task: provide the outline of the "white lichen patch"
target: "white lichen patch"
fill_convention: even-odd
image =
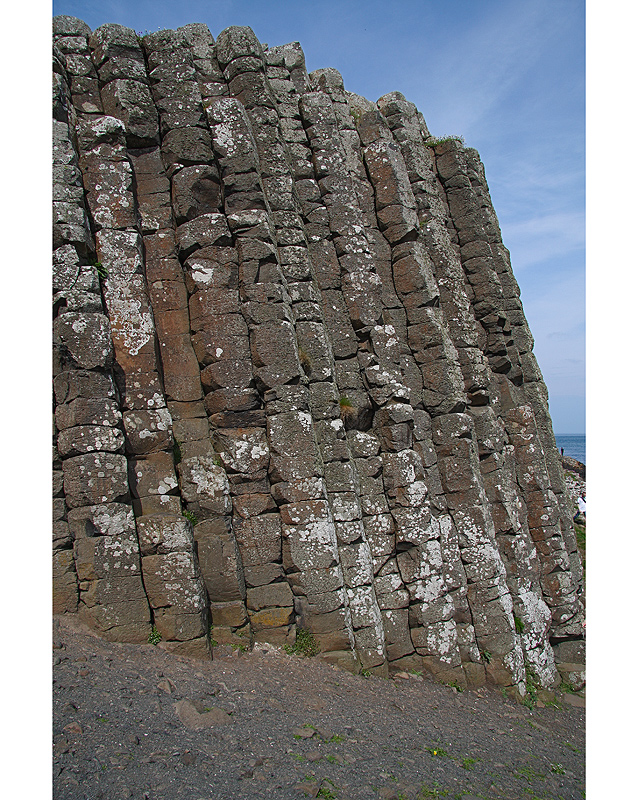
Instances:
[[[437,656],[442,663],[454,664],[460,662],[460,656],[458,651],[457,634],[456,625],[453,620],[446,620],[428,626],[425,639],[427,648],[431,655]]]
[[[160,552],[180,552],[191,553],[193,546],[193,539],[188,522],[184,519],[176,519],[169,517],[150,517],[142,518],[138,523],[138,535],[143,548],[151,548]]]
[[[470,660],[475,663],[480,663],[482,659],[476,640],[475,630],[473,625],[468,623],[457,623],[457,638],[459,647],[467,651]]]
[[[535,592],[521,592],[518,597],[523,606],[520,620],[523,625],[523,630],[521,637],[525,651],[537,648],[544,643],[551,624],[551,612],[543,600]]]
[[[189,460],[189,478],[195,485],[198,494],[214,497],[218,495],[229,495],[230,491],[227,475],[223,469],[215,464],[211,459],[200,458]]]
[[[335,520],[343,522],[361,519],[362,513],[360,504],[356,494],[353,492],[341,492],[339,493],[330,493],[329,497],[333,516]]]
[[[373,581],[373,566],[371,553],[367,542],[361,542],[361,543],[346,545],[340,548],[340,554],[344,571],[344,575],[347,585],[350,587],[360,586],[365,584],[370,585]]]
[[[361,585],[347,588],[347,592],[348,602],[352,617],[352,624],[355,629],[371,626],[378,626],[381,622],[381,617],[374,591],[371,586]]]
[[[178,484],[176,478],[173,476],[164,476],[160,481],[157,487],[157,493],[161,495],[167,494],[171,491],[176,488]]]
[[[427,485],[424,481],[415,481],[405,487],[404,492],[405,502],[411,506],[419,506],[424,502],[428,492]]]
[[[95,506],[90,508],[91,514],[91,521],[99,533],[104,536],[116,537],[131,533],[135,528],[134,516],[131,508],[124,506],[111,506],[107,507]]]
[[[221,451],[219,454],[225,466],[237,472],[250,473],[268,464],[269,451],[264,431],[256,430],[233,435],[229,433],[224,439],[225,450]]]
[[[292,526],[282,525],[283,534],[290,540],[291,554],[294,562],[301,569],[322,569],[338,562],[338,552],[336,536],[334,525],[329,518],[320,518],[311,520],[302,525]]]
[[[152,341],[155,329],[152,313],[148,307],[143,307],[139,294],[138,287],[129,285],[122,281],[109,281],[109,286],[106,292],[106,298],[112,332],[115,340],[131,355],[137,355],[143,347]]]
[[[519,643],[516,641],[513,648],[503,656],[503,663],[510,673],[514,684],[522,684],[524,689],[525,681],[525,670],[523,653]]]
[[[374,580],[374,584],[377,595],[383,595],[392,594],[403,589],[403,582],[399,573],[397,571],[380,576],[376,576]]]
[[[150,591],[149,598],[152,604],[154,599],[159,600],[159,607],[170,607],[178,613],[200,613],[204,606],[204,596],[200,576],[194,565],[192,552],[172,552],[156,559],[155,563],[156,571],[152,583],[161,586],[161,594],[156,599]],[[143,569],[147,559],[142,559]]]
[[[441,597],[445,594],[445,585],[442,576],[438,574],[433,574],[428,577],[419,577],[411,588],[411,594],[418,600],[422,601],[422,609],[426,609],[431,603]],[[425,571],[429,571],[429,567],[421,568],[421,574]]]
[[[97,235],[99,257],[108,274],[107,287],[118,292],[129,283],[133,277],[137,276],[138,280],[143,278],[142,244],[140,236],[137,232],[107,229],[102,229]]]
[[[308,412],[298,412],[298,418],[302,428],[308,432],[312,431],[313,426],[312,423],[312,415]]]

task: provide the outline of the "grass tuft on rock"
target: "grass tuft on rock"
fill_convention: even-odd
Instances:
[[[315,638],[310,631],[302,628],[297,630],[296,640],[293,645],[285,644],[284,651],[291,655],[298,655],[304,657],[311,657],[316,655],[320,652],[320,648]]]

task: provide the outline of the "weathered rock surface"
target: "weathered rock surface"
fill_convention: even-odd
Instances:
[[[213,39],[205,25],[191,25],[142,37],[117,24],[94,30],[67,16],[54,19],[54,200],[53,263],[55,407],[54,426],[54,611],[76,612],[106,639],[138,642],[161,636],[167,648],[188,657],[210,658],[210,642],[292,644],[301,628],[312,633],[326,661],[379,675],[423,668],[444,682],[475,687],[491,681],[523,696],[531,681],[548,689],[566,680],[582,686],[583,580],[569,497],[551,426],[547,395],[478,154],[454,140],[436,142],[416,107],[395,91],[373,103],[346,91],[338,71],[327,68],[308,75],[299,43],[265,49],[249,27],[230,27]],[[180,717],[203,724],[199,710],[181,706]]]

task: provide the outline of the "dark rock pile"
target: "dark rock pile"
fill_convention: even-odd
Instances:
[[[547,688],[559,683],[556,662],[583,662],[582,573],[560,459],[557,452],[542,378],[478,154],[455,140],[436,142],[415,106],[396,91],[374,103],[346,91],[336,69],[307,72],[299,43],[265,48],[248,27],[228,27],[215,40],[200,23],[139,37],[131,29],[107,24],[92,32],[80,19],[54,18],[54,251],[53,258],[55,405],[54,490],[54,612],[75,612],[107,640],[137,642],[161,637],[163,648],[209,659],[212,642],[242,645],[257,641],[293,645],[299,630],[310,631],[324,658],[354,671],[423,670],[459,687],[496,683],[523,694],[532,682]]]

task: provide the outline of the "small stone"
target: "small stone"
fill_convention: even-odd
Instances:
[[[315,730],[318,736],[319,736],[326,742],[330,740],[334,736],[334,732],[328,729],[320,727],[316,727]]]
[[[80,725],[76,722],[72,722],[64,726],[63,730],[70,734],[82,734],[83,731]]]
[[[322,760],[322,753],[317,750],[313,750],[305,754],[306,759],[311,762],[316,762]]]
[[[220,707],[212,707],[202,713],[198,711],[194,703],[188,700],[184,700],[175,704],[174,708],[181,722],[190,730],[200,730],[212,727],[216,725],[232,723],[232,717]]]
[[[294,787],[295,789],[303,794],[307,797],[316,798],[319,791],[319,783],[313,779],[312,781],[304,781],[297,783]]]
[[[181,763],[185,765],[192,765],[196,762],[196,756],[189,751],[185,751],[180,757]]]
[[[296,738],[307,739],[314,737],[315,732],[314,728],[308,727],[301,727],[293,730],[293,734]]]
[[[67,739],[64,735],[60,735],[55,737],[54,741],[53,750],[55,754],[61,754],[69,752],[69,747]]]

